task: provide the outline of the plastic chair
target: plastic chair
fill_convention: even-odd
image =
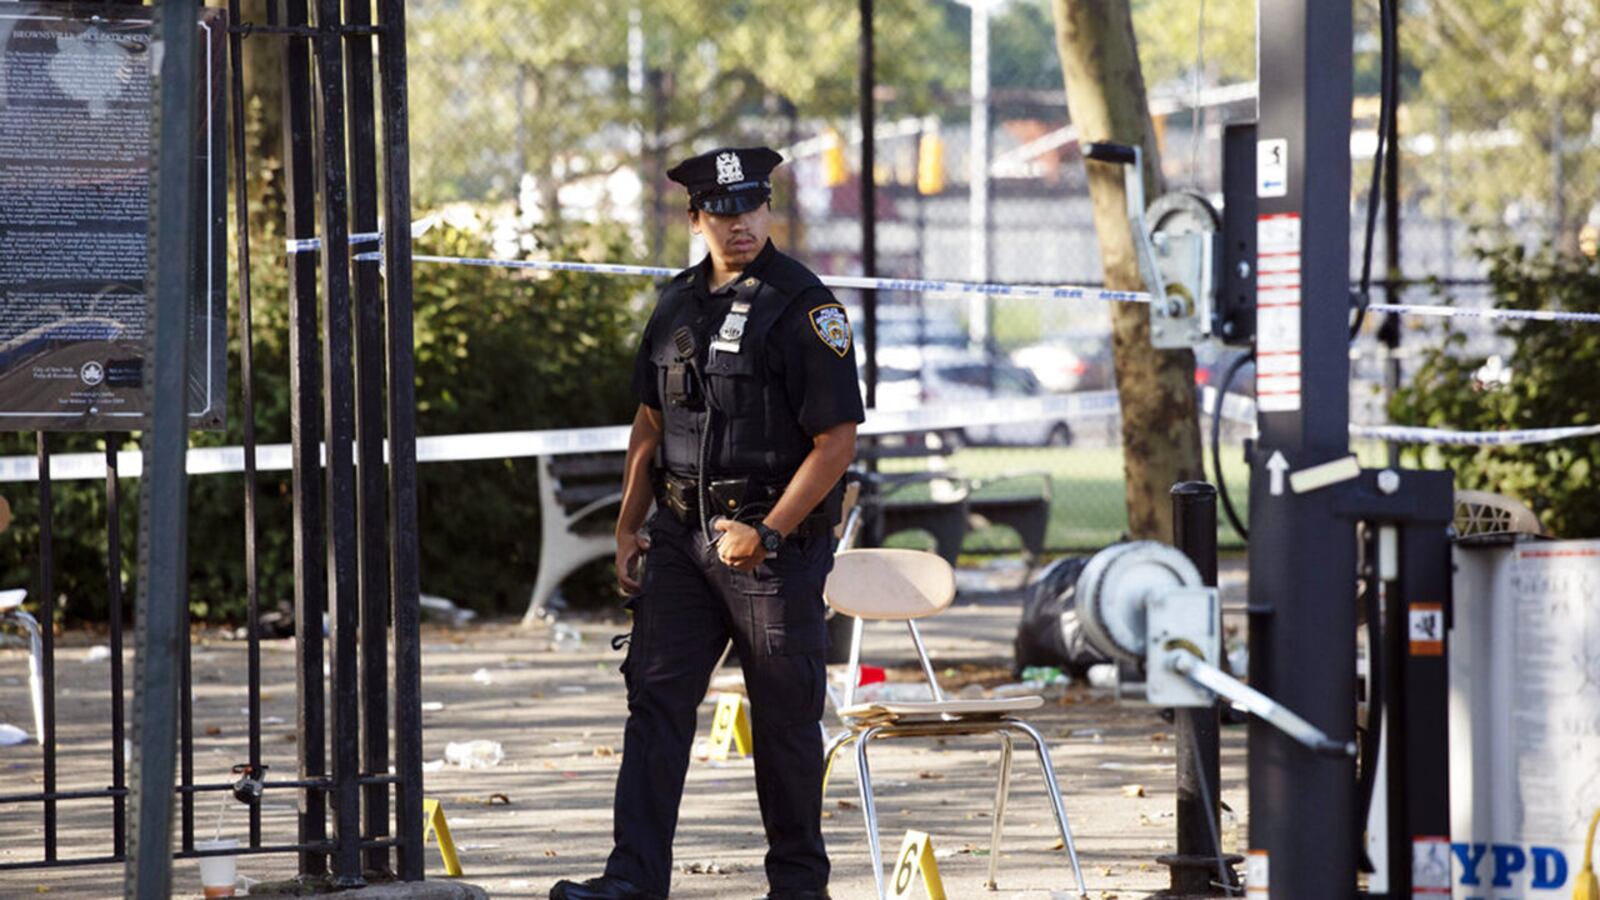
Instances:
[[[872,548],[840,552],[824,589],[829,604],[838,612],[856,617],[844,699],[838,712],[848,729],[828,744],[825,765],[830,769],[837,752],[855,740],[858,782],[878,896],[885,898],[883,859],[868,761],[868,746],[876,739],[994,734],[1001,738],[1000,770],[994,809],[987,886],[994,890],[1003,819],[1008,794],[1014,736],[1019,734],[1031,741],[1037,753],[1062,840],[1075,877],[1080,897],[1088,895],[1048,747],[1040,732],[1014,714],[1041,707],[1045,701],[1039,696],[965,700],[945,698],[915,621],[947,610],[955,595],[954,569],[938,555],[914,550]],[[905,621],[931,691],[932,701],[854,703],[854,686],[859,679],[861,633],[864,620]]]
[[[42,746],[45,740],[42,668],[43,651],[40,625],[32,615],[20,608],[27,594],[25,589],[0,590],[0,622],[8,621],[17,624],[27,633],[30,641],[29,683],[35,726],[36,742]]]

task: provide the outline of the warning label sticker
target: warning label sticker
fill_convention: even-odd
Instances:
[[[1245,878],[1247,895],[1253,898],[1262,898],[1268,896],[1270,889],[1269,855],[1266,850],[1253,850],[1249,851],[1246,861],[1246,869]]]
[[[1413,840],[1412,885],[1414,898],[1448,897],[1451,893],[1451,845],[1448,837],[1438,836],[1416,836]]]
[[[1442,604],[1414,603],[1409,608],[1409,634],[1410,654],[1414,656],[1442,656],[1444,651],[1444,618]]]
[[[1257,387],[1258,407],[1261,412],[1298,411],[1301,407],[1301,220],[1298,214],[1273,214],[1258,216],[1257,233],[1257,367]]]
[[[1272,197],[1282,197],[1287,195],[1288,155],[1287,139],[1264,139],[1257,142],[1257,196],[1265,198]]]

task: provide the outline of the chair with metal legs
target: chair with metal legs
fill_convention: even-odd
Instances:
[[[920,551],[873,548],[838,553],[824,593],[833,610],[856,617],[845,694],[838,713],[848,728],[829,743],[824,763],[829,772],[838,752],[855,741],[858,781],[878,897],[885,898],[883,860],[867,752],[874,739],[994,734],[1001,738],[1001,755],[992,828],[987,887],[995,889],[1002,826],[1008,793],[1014,740],[1018,735],[1032,743],[1040,763],[1048,794],[1080,897],[1088,895],[1048,747],[1041,734],[1016,714],[1043,706],[1042,696],[963,700],[946,698],[940,687],[916,622],[946,610],[955,596],[954,572],[948,562],[936,555]],[[905,621],[931,691],[932,701],[854,702],[854,687],[859,678],[861,634],[864,620]]]
[[[42,665],[42,641],[40,625],[34,617],[20,607],[28,592],[24,589],[0,590],[0,622],[12,622],[19,626],[29,638],[30,651],[29,666],[29,685],[35,724],[35,741],[42,746],[45,740],[44,729]]]

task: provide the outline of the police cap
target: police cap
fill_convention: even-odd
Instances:
[[[689,194],[691,207],[717,215],[737,215],[755,208],[769,200],[771,191],[770,172],[784,160],[781,155],[768,147],[732,148],[723,147],[689,158],[668,171],[668,177],[685,186]]]

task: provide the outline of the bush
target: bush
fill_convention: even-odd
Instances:
[[[1469,430],[1516,429],[1592,425],[1600,421],[1600,393],[1595,386],[1595,373],[1600,370],[1600,328],[1580,323],[1510,322],[1497,326],[1497,333],[1513,343],[1504,381],[1480,378],[1487,357],[1465,353],[1466,329],[1486,329],[1481,321],[1458,326],[1446,319],[1444,339],[1426,347],[1411,386],[1400,390],[1389,406],[1392,420],[1398,423]],[[1591,476],[1600,460],[1600,437],[1508,447],[1430,447],[1456,474],[1456,488],[1494,491],[1514,496],[1532,508],[1550,532],[1565,538],[1600,536],[1600,505]],[[1543,252],[1529,254],[1518,246],[1485,253],[1497,308],[1600,313],[1600,267],[1594,259]],[[1414,462],[1423,448],[1408,448]]]
[[[633,407],[628,386],[645,282],[562,273],[547,275],[477,267],[418,264],[415,287],[416,382],[419,435],[617,424],[629,421]],[[419,465],[422,588],[487,612],[521,610],[534,577],[540,528],[533,459]],[[205,475],[190,480],[189,545],[191,608],[197,617],[217,621],[242,621],[246,607],[243,534],[243,476]],[[259,444],[289,441],[288,318],[286,274],[275,215],[259,215],[252,278],[256,423]],[[81,481],[53,485],[55,578],[62,618],[97,621],[106,617],[106,535],[104,483]],[[261,473],[257,520],[261,608],[291,607],[294,587],[292,511],[289,472]],[[0,540],[0,586],[38,586],[38,503],[34,484],[5,486],[17,522]],[[555,258],[621,259],[627,250],[620,230],[597,226],[540,250]],[[478,257],[492,255],[485,228],[437,227],[417,243],[417,253]],[[238,322],[230,321],[230,406],[227,432],[194,434],[195,446],[242,442]],[[138,481],[123,480],[122,531],[126,608],[131,608],[136,581]],[[102,435],[50,435],[51,452],[96,451],[103,447]],[[34,434],[0,434],[0,454],[32,454]]]

